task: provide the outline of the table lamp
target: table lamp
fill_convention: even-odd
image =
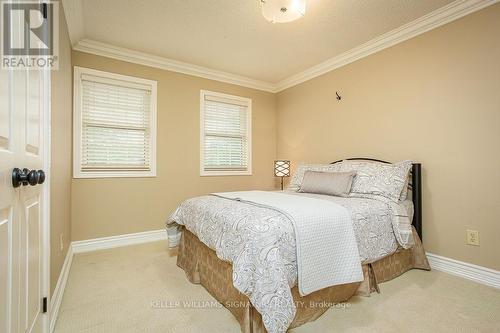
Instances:
[[[290,175],[290,161],[288,160],[276,160],[274,163],[274,173],[276,177],[281,177],[281,190],[285,189],[284,188],[283,183],[283,178],[285,177],[289,177]]]

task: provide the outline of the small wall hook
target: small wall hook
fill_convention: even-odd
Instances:
[[[336,98],[339,102],[342,98],[339,94],[340,93],[336,92]]]

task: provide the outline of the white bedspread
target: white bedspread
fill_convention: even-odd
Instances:
[[[300,294],[304,296],[318,290],[331,286],[362,281],[363,276],[359,253],[350,214],[345,208],[338,204],[320,199],[300,197],[282,192],[248,191],[238,192],[214,193],[216,196],[262,206],[279,211],[287,216],[292,223],[295,230],[298,277],[298,286]]]

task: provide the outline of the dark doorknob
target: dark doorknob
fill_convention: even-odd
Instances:
[[[43,184],[46,178],[45,174],[43,170],[39,170],[37,171],[38,175],[38,184]]]
[[[27,180],[29,185],[34,186],[38,184],[39,180],[39,176],[37,171],[36,170],[31,170],[28,174],[27,176]]]
[[[12,183],[14,188],[20,187],[22,185],[27,185],[27,172],[24,172],[28,169],[22,170],[18,168],[14,168],[12,172]]]
[[[45,174],[43,170],[30,170],[25,168],[22,170],[18,168],[14,168],[12,172],[12,183],[14,188],[20,187],[21,185],[25,186],[29,185],[34,186],[38,184],[42,184],[45,180]]]

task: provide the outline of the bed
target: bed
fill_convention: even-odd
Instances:
[[[241,192],[217,194],[189,199],[182,203],[168,221],[170,246],[178,245],[177,265],[185,271],[188,278],[192,283],[199,283],[236,317],[244,333],[266,332],[270,333],[283,332],[318,318],[329,308],[337,306],[356,294],[367,296],[372,292],[379,291],[378,284],[392,279],[413,268],[430,270],[421,242],[422,234],[421,164],[413,163],[404,188],[411,195],[398,202],[368,195],[361,197],[336,197],[319,194],[286,191],[278,193]],[[349,218],[345,223],[339,218],[324,221],[324,214],[317,217],[321,226],[332,224],[331,230],[319,230],[309,217],[317,211],[327,210],[327,219],[338,213],[328,211],[331,207],[347,213]],[[363,158],[355,158],[333,162],[330,167],[335,171],[347,166],[352,167],[347,161],[391,165],[386,161]],[[337,258],[321,267],[321,254],[318,245],[311,244],[330,232],[335,242],[321,243],[321,250],[327,249],[328,257]],[[317,273],[324,270],[319,286],[313,273]],[[301,214],[307,215],[304,224],[297,222]],[[345,225],[352,226],[347,232],[339,233]],[[318,254],[312,258],[306,256],[307,251]],[[356,249],[347,250],[350,245],[355,244]],[[353,257],[357,258],[357,265],[350,261]],[[343,267],[359,266],[347,270]],[[345,240],[352,238],[351,244]]]

